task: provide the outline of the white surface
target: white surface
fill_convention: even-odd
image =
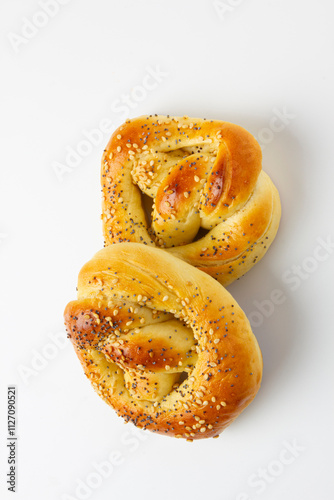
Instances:
[[[18,483],[15,498],[25,500],[84,498],[84,493],[76,491],[78,481],[102,483],[85,496],[94,500],[142,498],[146,500],[178,498],[239,500],[326,499],[332,496],[333,402],[333,247],[312,259],[320,239],[334,238],[333,219],[333,29],[333,3],[329,1],[292,0],[224,1],[226,13],[219,16],[213,1],[186,0],[152,1],[73,0],[61,6],[53,18],[38,17],[39,2],[30,0],[2,0],[1,5],[1,209],[0,228],[2,335],[0,444],[1,472],[1,498],[13,498],[3,481],[8,469],[6,445],[6,386],[14,383],[18,388]],[[219,439],[191,443],[146,433],[129,438],[134,428],[126,425],[94,394],[69,344],[52,350],[49,333],[63,332],[62,315],[66,302],[74,298],[78,269],[101,247],[99,163],[109,132],[85,159],[59,181],[54,170],[54,162],[64,163],[67,147],[76,148],[84,138],[82,131],[96,129],[104,118],[110,119],[114,128],[126,118],[149,113],[197,116],[237,122],[265,141],[276,110],[294,115],[264,148],[264,167],[279,188],[284,212],[278,236],[265,258],[245,277],[228,288],[257,325],[254,330],[264,354],[264,383],[255,401]],[[107,479],[94,474],[93,462],[101,463],[118,450],[123,458]],[[44,24],[26,43],[16,38],[16,52],[12,34],[20,35],[26,18]],[[267,305],[268,317],[260,317],[258,303],[269,299],[273,289],[281,290],[281,305]],[[36,352],[55,356],[24,379],[21,372],[36,363]],[[157,66],[165,74],[156,85],[146,74]],[[309,267],[303,278],[292,279],[298,265]],[[295,455],[285,450],[287,442],[299,445]],[[121,94],[130,94],[130,103],[120,108]],[[144,83],[156,88],[149,90],[137,89]],[[258,474],[268,474],[260,482]]]

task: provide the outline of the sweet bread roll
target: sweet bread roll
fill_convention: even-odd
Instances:
[[[134,243],[123,243],[107,247],[97,253],[80,271],[78,283],[78,299],[68,304],[64,314],[67,331],[86,374],[97,393],[125,419],[144,429],[159,433],[191,440],[216,436],[233,421],[255,396],[259,388],[262,374],[262,360],[261,353],[246,316],[231,295],[211,277],[161,249]]]
[[[112,136],[102,158],[103,230],[106,245],[122,242],[136,242],[160,247],[216,278],[222,285],[227,285],[248,271],[266,252],[275,237],[280,219],[280,202],[278,192],[268,176],[261,169],[261,149],[254,137],[241,127],[227,122],[197,119],[156,116],[141,117],[128,121],[116,130]]]

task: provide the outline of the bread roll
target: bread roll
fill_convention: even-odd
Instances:
[[[157,246],[211,275],[223,285],[227,285],[244,274],[263,257],[276,235],[281,213],[279,195],[269,176],[262,171],[262,156],[260,146],[251,134],[241,127],[227,122],[191,118],[185,117],[181,118],[153,115],[129,120],[117,129],[110,139],[102,159],[103,231],[106,245],[123,242],[137,242],[153,247]]]
[[[64,313],[67,332],[85,372],[97,393],[125,419],[144,429],[163,434],[191,440],[218,436],[254,398],[260,386],[262,371],[262,359],[260,349],[245,315],[231,295],[214,279],[166,251],[138,243],[123,243],[109,246],[98,252],[80,271],[78,283],[78,299],[68,304]]]

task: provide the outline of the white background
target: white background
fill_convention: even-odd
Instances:
[[[226,0],[217,7],[213,1],[64,0],[54,16],[41,15],[41,2],[29,0],[1,0],[1,195],[0,199],[1,321],[2,334],[0,444],[1,498],[45,500],[91,498],[95,500],[140,498],[145,500],[178,498],[236,500],[326,499],[332,497],[333,403],[333,245],[319,249],[319,242],[334,239],[333,221],[333,3],[328,0]],[[109,118],[112,130],[128,117],[151,113],[204,117],[236,122],[251,131],[263,145],[263,166],[280,190],[283,211],[279,233],[267,256],[246,276],[228,288],[252,320],[264,357],[263,385],[254,402],[219,439],[191,443],[142,432],[135,435],[93,391],[65,337],[62,314],[67,301],[74,299],[78,270],[103,244],[101,229],[99,171],[101,154],[110,134],[104,133],[86,156],[77,157],[77,166],[57,176],[55,165],[65,165],[69,148],[77,149],[87,133],[99,127],[101,121]],[[7,471],[6,386],[16,384],[18,392],[17,494],[7,493],[5,481]],[[110,476],[103,478],[94,466],[111,459],[119,457]],[[289,115],[280,131],[269,131],[277,112]],[[273,304],[270,297],[274,288],[281,291],[281,304]],[[146,77],[153,70],[164,74],[156,81]],[[284,449],[297,445],[294,455]],[[29,21],[43,26],[28,28]],[[49,334],[58,338],[58,347]]]

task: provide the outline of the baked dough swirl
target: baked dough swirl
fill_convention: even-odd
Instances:
[[[216,280],[163,250],[135,243],[123,243],[106,247],[97,253],[80,271],[78,282],[78,299],[69,303],[64,313],[67,332],[85,372],[97,393],[125,419],[144,429],[190,440],[215,437],[234,420],[255,396],[259,388],[262,374],[262,360],[261,353],[246,316],[231,295]]]
[[[279,195],[269,176],[262,171],[262,156],[260,147],[252,135],[241,127],[227,122],[197,119],[185,117],[181,118],[153,115],[129,120],[117,129],[111,138],[103,155],[101,179],[102,184],[103,230],[106,245],[122,242],[136,242],[159,247],[209,274],[222,284],[227,285],[247,272],[266,252],[277,232],[281,213]]]

